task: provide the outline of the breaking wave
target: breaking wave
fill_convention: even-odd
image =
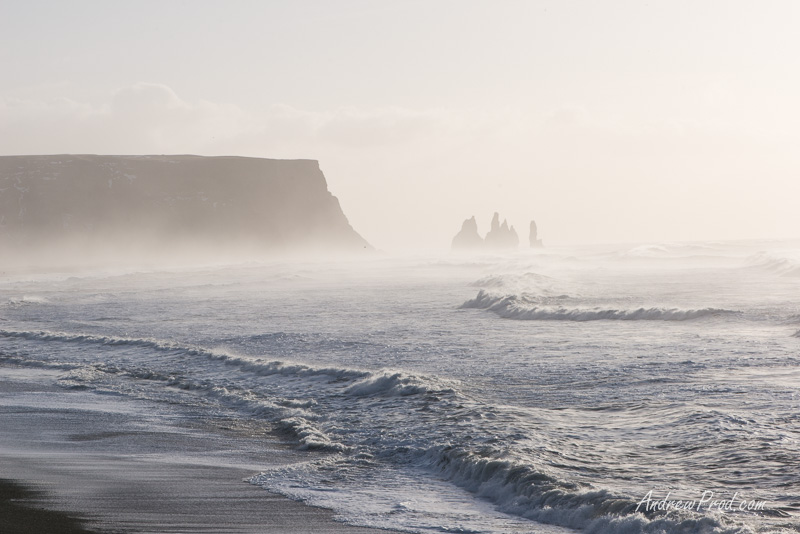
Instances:
[[[697,319],[704,317],[736,313],[735,311],[715,308],[693,309],[666,308],[654,307],[650,308],[620,309],[596,307],[590,308],[569,308],[561,306],[545,305],[541,299],[524,295],[495,295],[481,289],[476,297],[465,302],[460,308],[467,309],[471,308],[489,310],[504,318],[520,320],[583,321],[608,320],[638,320],[683,321]]]
[[[718,242],[693,243],[664,242],[666,243],[654,243],[644,244],[622,251],[618,253],[619,257],[631,259],[686,259],[693,258],[714,257],[724,253],[724,243]]]
[[[551,277],[532,272],[527,272],[522,274],[495,274],[483,277],[469,285],[484,288],[501,288],[527,286],[540,287],[540,286],[549,287],[557,280]]]
[[[34,295],[30,296],[26,295],[21,297],[15,298],[9,298],[6,303],[9,307],[17,307],[29,305],[47,304],[48,300],[44,297]]]
[[[600,534],[621,532],[655,534],[660,532],[747,533],[731,520],[688,513],[649,514],[637,513],[635,500],[605,490],[563,480],[536,463],[518,457],[480,437],[495,430],[481,425],[467,426],[470,438],[455,430],[471,420],[482,420],[478,413],[494,413],[496,408],[483,404],[477,405],[444,379],[389,370],[369,371],[247,358],[198,347],[160,340],[35,331],[0,331],[0,337],[23,339],[36,342],[77,344],[76,359],[90,347],[132,347],[158,352],[154,370],[143,366],[144,359],[120,359],[113,364],[93,361],[69,362],[62,383],[68,387],[87,387],[93,384],[115,384],[107,378],[126,377],[141,381],[155,381],[171,389],[192,391],[236,409],[249,416],[269,421],[302,450],[331,452],[342,464],[357,465],[365,458],[376,458],[399,465],[407,463],[439,480],[445,480],[493,503],[500,511],[531,520]],[[219,365],[245,373],[248,379],[227,381]],[[312,397],[304,401],[279,396],[307,390]],[[481,291],[481,307],[503,302]],[[393,422],[399,415],[414,424],[397,430]],[[253,482],[272,488],[269,475],[253,478]],[[308,478],[311,489],[323,486],[312,472]],[[217,364],[202,374],[202,359]],[[376,414],[374,425],[361,420],[369,414]],[[51,363],[34,357],[29,362]],[[24,361],[24,353],[10,357]],[[43,351],[42,358],[55,351]],[[445,400],[436,403],[438,393]],[[296,489],[298,481],[288,481]],[[319,473],[324,478],[332,473]],[[267,383],[265,377],[276,378]]]
[[[84,343],[111,347],[128,346],[193,357],[202,357],[209,360],[215,360],[261,376],[276,375],[309,376],[327,376],[333,379],[356,379],[370,376],[370,372],[351,369],[316,367],[303,364],[277,361],[270,361],[260,358],[254,359],[236,356],[220,351],[211,350],[200,347],[153,339],[101,336],[86,334],[74,334],[59,332],[35,331],[12,331],[0,330],[0,337],[25,339],[35,341],[52,341],[68,343]]]
[[[332,439],[313,423],[314,415],[308,411],[318,403],[313,397],[302,400],[261,395],[214,379],[199,379],[184,371],[186,361],[196,362],[200,359],[221,363],[255,377],[275,377],[291,383],[301,380],[312,389],[311,394],[321,394],[326,387],[338,394],[348,397],[404,397],[428,393],[448,393],[453,391],[451,384],[444,380],[389,370],[370,371],[335,367],[319,367],[293,362],[269,361],[264,359],[243,357],[204,348],[161,340],[40,331],[16,331],[0,330],[0,338],[15,338],[41,342],[54,342],[103,347],[135,347],[157,352],[176,358],[180,365],[171,371],[156,370],[136,365],[110,365],[102,362],[58,361],[26,358],[15,354],[1,355],[0,360],[19,365],[60,369],[68,372],[58,381],[62,386],[71,389],[85,389],[93,383],[112,375],[123,376],[139,380],[159,381],[170,387],[200,393],[257,417],[265,418],[275,423],[276,429],[296,442],[301,450],[349,451],[349,447]]]
[[[761,269],[775,274],[780,276],[791,277],[800,277],[800,258],[795,250],[794,255],[788,251],[784,252],[760,252],[747,258],[746,265],[749,267]]]
[[[422,487],[426,482],[425,472],[437,481],[446,481],[494,505],[499,512],[542,523],[598,534],[663,534],[673,532],[692,534],[752,534],[753,530],[739,522],[746,514],[724,517],[683,510],[658,511],[639,509],[641,498],[633,498],[583,484],[571,483],[547,472],[545,468],[509,456],[508,451],[490,447],[475,448],[465,445],[438,444],[409,451],[404,447],[394,447],[395,454],[403,465],[413,465],[413,479],[404,479],[398,484],[411,483]],[[359,471],[366,465],[375,466],[374,457],[354,449],[335,457],[300,465],[282,466],[252,477],[249,482],[299,500],[321,506],[336,507],[336,500],[325,500],[330,494],[318,490],[331,475],[332,468]],[[417,532],[452,531],[448,528],[431,528],[423,522],[398,516],[395,523],[383,523],[380,517],[356,524]],[[338,497],[346,502],[360,501],[356,506],[363,515],[361,502],[374,498],[357,485],[340,487]],[[480,532],[465,529],[460,525],[453,525],[452,532]],[[431,436],[415,436],[417,445]],[[435,486],[425,491],[437,492]]]
[[[436,447],[427,451],[426,458],[431,468],[452,482],[483,498],[493,502],[501,511],[536,521],[600,534],[625,532],[652,534],[668,532],[703,533],[748,533],[753,531],[731,519],[716,518],[685,511],[657,512],[637,511],[637,502],[629,498],[606,491],[564,482],[533,467],[481,451],[476,452],[454,447]]]
[[[360,397],[373,396],[405,396],[421,394],[432,392],[441,393],[452,393],[453,389],[440,381],[428,377],[424,378],[399,372],[384,371],[372,374],[349,387],[344,391],[348,395]]]

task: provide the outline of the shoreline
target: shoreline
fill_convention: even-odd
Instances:
[[[12,533],[91,534],[110,533],[163,534],[192,532],[227,534],[283,533],[288,534],[384,534],[390,531],[348,525],[336,520],[334,511],[305,505],[246,482],[251,476],[271,467],[303,460],[303,454],[280,443],[267,429],[233,428],[218,414],[203,418],[196,427],[174,425],[168,407],[124,398],[67,389],[53,385],[54,371],[0,365],[0,480],[0,508],[15,511],[0,531]],[[41,528],[41,521],[47,521],[49,528]]]
[[[23,468],[30,478],[0,479],[0,530],[5,534],[172,534],[191,532],[230,534],[272,533],[301,534],[325,533],[336,534],[385,534],[393,531],[353,526],[334,520],[334,511],[308,506],[240,480],[223,478],[225,468],[203,468],[200,473],[190,467],[183,475],[166,482],[155,477],[150,481],[139,481],[112,489],[96,480],[76,480],[71,476],[72,482],[96,487],[77,496],[63,478],[64,472],[59,469],[55,475],[42,476],[43,466],[29,464]],[[0,451],[0,469],[6,474],[8,465],[19,461],[19,457],[6,455],[6,451]],[[180,475],[174,465],[165,470],[170,475]],[[202,488],[204,482],[213,481],[213,488]],[[192,489],[186,487],[189,482],[199,483]],[[217,478],[210,478],[208,474],[216,474]],[[15,468],[15,475],[22,474]]]

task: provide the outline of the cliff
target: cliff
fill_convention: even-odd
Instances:
[[[372,248],[349,224],[336,198],[328,191],[325,178],[315,160],[277,160],[239,157],[58,155],[54,156],[0,156],[0,247],[7,250],[60,249],[124,254],[131,251],[165,253],[193,249],[208,251],[266,252],[293,251],[361,251]]]

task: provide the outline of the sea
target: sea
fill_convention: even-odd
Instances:
[[[102,410],[108,397],[167,406],[171,416],[156,423],[164,426],[217,413],[272,434],[297,452],[299,460],[254,470],[250,483],[309,505],[329,508],[345,523],[421,533],[732,533],[800,531],[800,241],[739,241],[564,246],[480,254],[428,253],[397,255],[378,253],[358,260],[217,262],[187,267],[111,266],[67,270],[10,271],[0,274],[0,369],[49,369],[65,391],[81,391]],[[253,448],[264,435],[253,432]]]

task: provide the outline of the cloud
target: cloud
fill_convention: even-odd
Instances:
[[[397,107],[369,109],[342,107],[333,110],[309,111],[278,103],[259,115],[253,115],[232,104],[184,99],[171,88],[162,84],[141,82],[115,91],[105,102],[90,104],[60,97],[45,100],[0,98],[0,145],[5,153],[56,153],[73,152],[138,153],[248,153],[252,155],[276,156],[286,152],[311,154],[334,147],[358,150],[407,145],[470,132],[472,128],[465,123],[465,114],[449,110],[414,110]]]
[[[220,140],[208,149],[216,153],[237,153],[245,155],[285,158],[375,158],[387,161],[400,155],[405,159],[413,155],[426,157],[452,150],[461,150],[469,143],[498,136],[515,118],[509,113],[491,113],[480,111],[436,108],[419,110],[390,106],[379,108],[340,107],[330,110],[310,111],[283,104],[275,104],[258,117],[253,118],[235,135]]]
[[[696,228],[710,227],[711,212],[724,228],[713,235],[771,235],[769,213],[794,214],[799,160],[794,136],[772,135],[766,140],[687,114],[628,116],[579,103],[555,105],[550,112],[532,103],[528,108],[457,109],[453,108],[409,109],[397,106],[356,107],[310,110],[278,103],[256,114],[233,104],[187,98],[164,84],[138,83],[110,92],[98,102],[82,102],[80,98],[0,97],[0,150],[5,154],[80,153],[129,154],[174,153],[320,159],[332,191],[339,196],[352,223],[376,243],[413,238],[413,242],[449,243],[451,228],[467,216],[499,210],[518,226],[534,217],[548,230],[548,239],[637,239],[657,235],[673,238],[703,238]],[[772,206],[760,216],[740,217],[755,206]],[[781,227],[796,228],[796,215],[785,215]],[[53,87],[50,94],[64,94],[63,88]],[[634,226],[624,220],[645,221]],[[772,198],[781,190],[780,202]]]
[[[169,86],[149,83],[139,83],[115,92],[109,108],[109,119],[119,128],[124,128],[137,146],[150,146],[160,151],[202,152],[204,147],[214,143],[215,139],[236,134],[247,124],[246,114],[235,105],[214,103],[203,100],[190,101],[182,100]]]
[[[6,154],[45,153],[129,153],[200,152],[218,136],[233,135],[241,129],[246,117],[238,107],[228,104],[217,104],[201,100],[187,101],[180,98],[171,88],[160,84],[138,83],[119,90],[112,95],[109,102],[93,105],[59,97],[48,100],[31,100],[0,98],[0,144]]]
[[[413,111],[395,107],[370,111],[350,107],[339,109],[325,117],[317,131],[317,135],[326,142],[351,146],[370,146],[390,144],[401,144],[427,137],[441,130],[447,118],[444,113]]]
[[[120,114],[135,114],[144,113],[149,114],[154,112],[173,111],[181,112],[186,111],[191,111],[191,105],[180,99],[172,89],[165,85],[141,82],[132,86],[121,89],[114,94],[111,109]]]

